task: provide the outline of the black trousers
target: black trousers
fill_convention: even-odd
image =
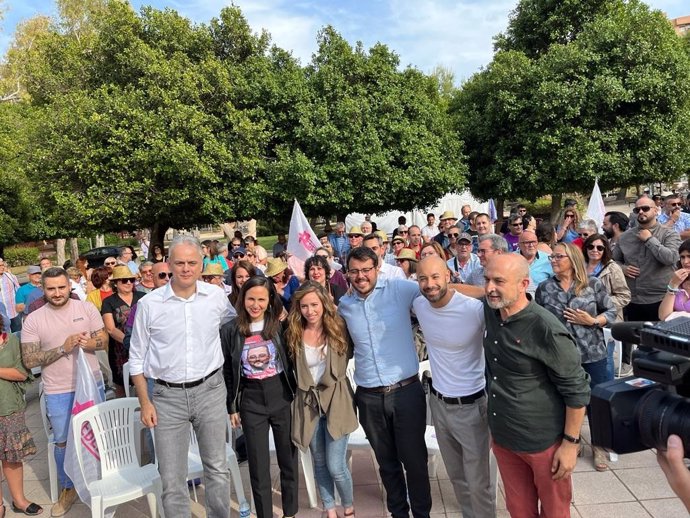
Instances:
[[[655,322],[659,321],[658,311],[661,301],[649,304],[641,304],[631,303],[623,309],[625,320],[630,322],[641,321],[648,321]],[[624,341],[622,349],[622,362],[631,365],[632,344],[625,342]]]
[[[297,451],[291,440],[291,395],[281,375],[279,375],[260,381],[243,381],[240,415],[246,443],[249,472],[257,518],[273,518],[272,489],[270,468],[269,429],[272,429],[280,473],[282,507],[284,516],[296,516],[298,509],[298,476]]]
[[[370,393],[358,388],[355,395],[360,421],[375,454],[379,467],[381,478],[387,494],[387,507],[393,518],[409,518],[410,507],[414,518],[428,518],[431,510],[431,496],[427,461],[428,457],[424,436],[426,428],[426,405],[425,396],[421,383],[416,382],[388,393]]]

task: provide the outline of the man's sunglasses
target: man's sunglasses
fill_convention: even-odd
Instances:
[[[159,272],[158,274],[158,278],[162,280],[166,278],[171,279],[173,275],[171,272]]]
[[[641,207],[636,207],[633,209],[633,213],[637,214],[640,212],[648,212],[653,208],[649,206],[639,206]]]

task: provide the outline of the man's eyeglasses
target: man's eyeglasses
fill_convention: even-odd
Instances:
[[[151,275],[152,273],[152,271],[150,270],[140,270],[141,275]]]
[[[682,206],[682,203],[678,202],[674,203],[671,203],[670,206],[674,207],[678,207]]]
[[[408,234],[408,231],[406,230],[402,230],[397,233],[399,234]]]
[[[119,279],[117,280],[123,284],[132,283],[132,284],[135,283],[135,279],[133,278],[127,278],[123,279]]]
[[[173,275],[171,272],[159,272],[157,275],[160,280],[162,280],[166,278],[171,279]]]
[[[107,266],[115,266],[117,263],[113,261],[114,262],[105,262],[104,265]]]
[[[587,246],[587,250],[592,251],[597,250],[595,251],[603,252],[605,249],[606,248],[602,245],[595,245],[591,244]]]
[[[372,272],[375,268],[373,267],[367,267],[369,268],[353,269],[349,269],[346,273],[350,276],[355,277],[359,276],[360,273],[365,275],[365,276]]]
[[[455,233],[447,235],[451,238],[455,238],[456,239],[458,238],[460,234],[458,233]]]
[[[523,223],[519,222],[520,223],[514,223],[510,225],[513,227],[522,227],[523,225]]]
[[[633,213],[637,214],[640,212],[648,212],[653,208],[649,206],[639,206],[641,207],[636,207],[633,209]]]
[[[237,259],[241,259],[241,258],[245,257],[245,254],[238,252],[233,254],[233,258]]]
[[[563,254],[553,254],[547,259],[552,262],[556,261],[560,261],[563,259],[568,257],[567,255]]]
[[[358,234],[350,234],[349,233],[348,238],[352,239],[358,237],[363,237]]]

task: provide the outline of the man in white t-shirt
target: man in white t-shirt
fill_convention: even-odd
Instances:
[[[427,225],[422,228],[421,232],[424,243],[428,243],[439,233],[439,229],[435,222],[435,216],[432,212],[427,215]]]
[[[485,386],[485,364],[482,343],[485,325],[483,305],[481,301],[467,297],[449,288],[450,272],[442,258],[429,255],[418,264],[417,277],[422,296],[415,299],[413,306],[425,338],[432,372],[429,401],[441,454],[463,515],[475,518],[492,518],[496,516],[495,488],[491,480],[489,454],[490,447]],[[462,333],[458,332],[461,325]]]
[[[100,313],[92,304],[70,298],[71,287],[67,273],[63,268],[50,267],[43,272],[41,279],[46,304],[28,315],[24,323],[21,336],[23,361],[26,368],[42,367],[42,379],[46,396],[47,411],[55,439],[55,457],[59,482],[62,488],[58,502],[52,507],[51,516],[56,517],[67,514],[77,497],[73,484],[64,471],[65,450],[76,387],[76,354],[71,353],[79,346],[85,353],[96,380],[101,380],[98,390],[103,391],[102,379],[95,351],[104,350],[109,341]]]

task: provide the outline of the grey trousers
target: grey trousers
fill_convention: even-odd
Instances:
[[[228,518],[230,511],[230,481],[226,453],[227,412],[226,407],[226,389],[221,369],[202,384],[190,389],[171,388],[158,384],[154,384],[153,401],[159,422],[155,428],[155,451],[163,486],[162,498],[165,515],[169,517],[187,517],[191,516],[189,492],[186,481],[188,468],[187,459],[190,436],[190,422],[194,428],[204,469],[206,512],[208,518]]]
[[[464,518],[496,518],[495,484],[490,474],[490,437],[487,416],[487,400],[485,396],[470,404],[447,404],[430,393],[429,402],[441,454]]]

